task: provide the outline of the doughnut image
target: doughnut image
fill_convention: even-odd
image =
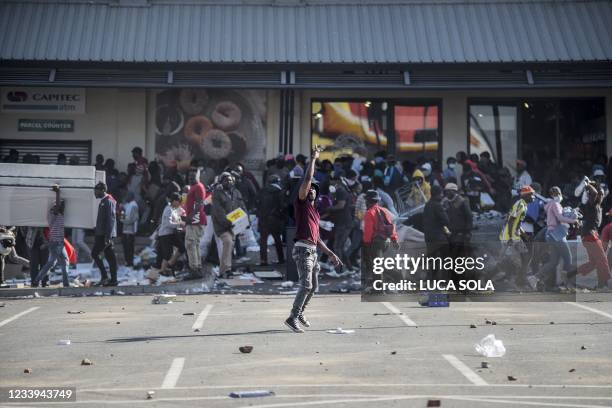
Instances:
[[[186,138],[191,142],[199,146],[203,143],[206,133],[212,129],[213,125],[211,121],[206,117],[202,115],[198,115],[190,118],[187,122],[184,129],[184,133]]]
[[[234,103],[230,101],[224,101],[217,104],[211,116],[212,120],[216,127],[220,129],[225,131],[229,131],[236,130],[240,123],[242,117],[242,113],[239,107]]]
[[[228,157],[232,150],[232,144],[230,138],[224,131],[217,129],[212,129],[205,134],[204,139],[201,145],[202,152],[211,159],[216,160]]]
[[[179,101],[180,105],[184,112],[189,115],[196,115],[202,112],[209,100],[209,97],[207,91],[203,89],[184,89],[180,91]]]
[[[241,133],[237,131],[228,132],[228,136],[231,142],[232,147],[231,160],[239,160],[246,154],[247,150],[247,140],[245,136]]]
[[[156,126],[156,134],[166,136],[171,136],[175,135],[181,131],[184,125],[184,115],[179,108],[165,104],[157,107],[155,116]]]
[[[177,145],[179,146],[174,146],[165,151],[164,153],[159,155],[159,160],[160,158],[166,168],[176,168],[180,171],[187,171],[190,167],[193,157],[193,155],[190,149],[187,145]]]

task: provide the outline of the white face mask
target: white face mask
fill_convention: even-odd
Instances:
[[[456,167],[456,163],[450,163],[449,165],[448,163],[448,168],[452,169],[453,171]]]
[[[563,198],[562,196],[554,196],[553,198],[555,202],[560,203],[562,202]]]

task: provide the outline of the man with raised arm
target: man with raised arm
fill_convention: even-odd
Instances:
[[[310,323],[304,316],[303,312],[318,287],[318,274],[320,270],[317,253],[317,248],[327,255],[335,266],[341,265],[341,261],[321,240],[319,234],[319,224],[320,216],[316,209],[315,203],[320,188],[313,179],[315,163],[319,156],[320,151],[316,146],[312,152],[311,159],[303,178],[298,195],[294,203],[294,214],[296,222],[296,232],[292,254],[298,271],[299,279],[299,288],[294,301],[290,316],[285,320],[285,324],[293,331],[300,334],[305,331],[300,327],[300,323],[306,327],[310,327]]]

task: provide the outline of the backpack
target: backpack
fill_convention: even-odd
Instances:
[[[374,230],[373,239],[376,240],[386,241],[391,239],[394,231],[394,225],[388,221],[383,213],[384,209],[379,209],[377,212],[377,221]]]

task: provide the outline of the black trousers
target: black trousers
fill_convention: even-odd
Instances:
[[[361,271],[362,287],[365,288],[372,287],[374,280],[378,279],[382,276],[385,277],[385,275],[377,275],[373,273],[374,265],[374,259],[377,258],[383,257],[385,253],[389,248],[390,242],[376,240],[370,243],[363,243],[362,250],[362,260]],[[391,281],[394,277],[387,273],[386,277],[387,277],[386,281]]]
[[[124,233],[122,237],[122,242],[124,251],[124,255],[126,266],[131,267],[133,266],[134,250],[135,234],[126,234]]]
[[[41,249],[41,239],[35,240],[33,248],[31,248],[30,253],[30,272],[31,282],[35,282],[37,276],[40,271],[44,265],[48,261],[49,252],[47,247]],[[48,273],[43,278],[42,283],[45,284],[48,282]]]
[[[283,225],[282,221],[267,217],[261,219],[259,223],[260,241],[259,243],[260,247],[260,260],[263,264],[268,262],[268,256],[267,252],[268,248],[268,236],[272,235],[276,249],[278,262],[283,263],[285,262],[285,258],[283,249],[281,233],[283,229]]]
[[[108,280],[108,275],[102,258],[106,258],[109,264],[111,279],[111,281],[116,282],[117,280],[117,262],[112,241],[107,247],[105,244],[105,237],[96,235],[95,238],[94,246],[92,250],[92,257],[97,267],[100,269],[102,280]]]

